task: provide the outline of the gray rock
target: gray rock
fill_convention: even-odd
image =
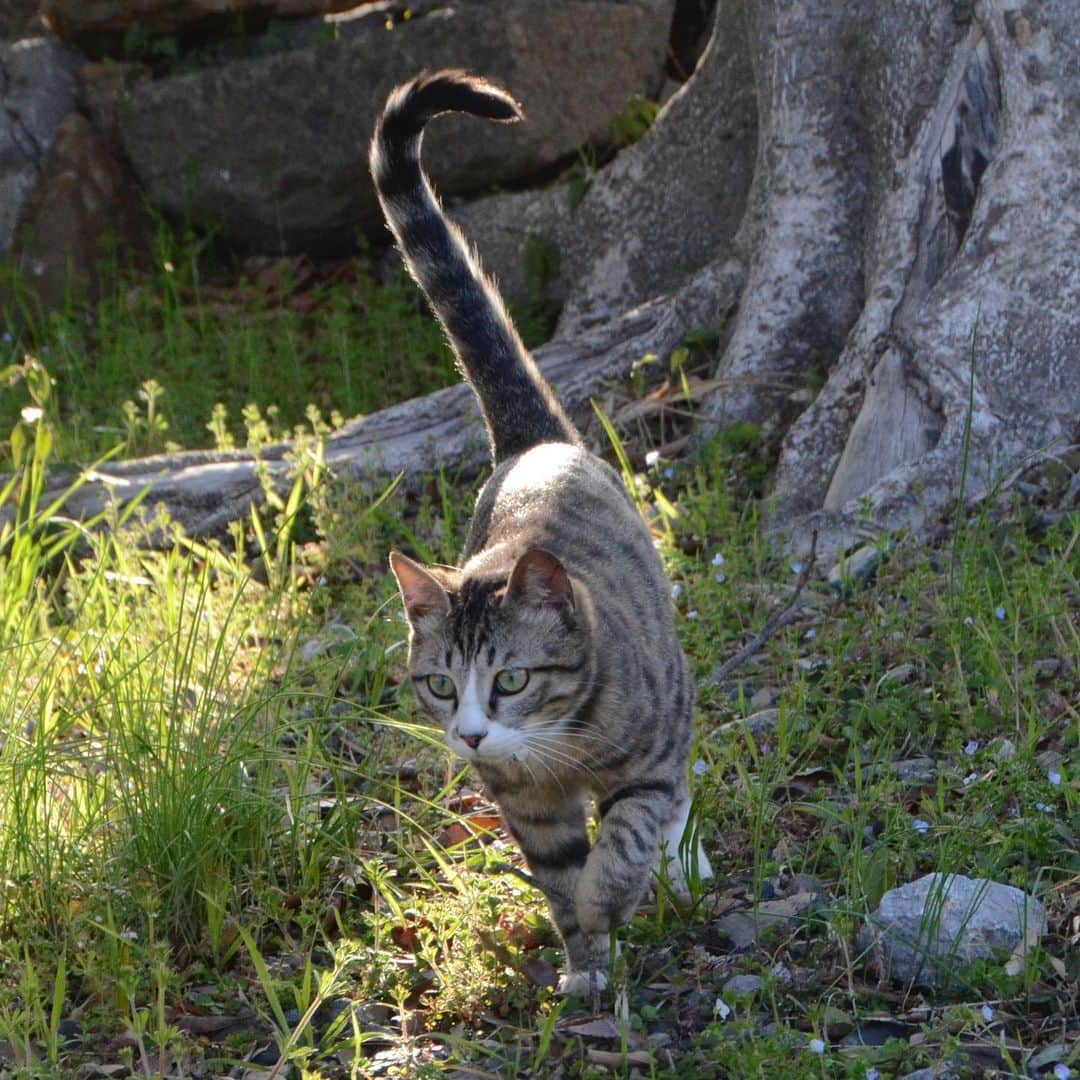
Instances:
[[[881,683],[905,684],[911,680],[915,673],[915,665],[911,663],[902,663],[891,668],[886,671],[881,678]]]
[[[13,41],[32,36],[39,36],[45,29],[38,13],[39,0],[6,0],[0,7],[0,39]]]
[[[578,0],[538,0],[508,6],[463,2],[388,29],[376,24],[339,40],[134,86],[121,104],[120,127],[124,149],[151,201],[172,214],[187,214],[199,225],[219,224],[233,243],[258,251],[302,250],[318,254],[349,249],[358,229],[378,227],[381,217],[367,171],[366,150],[378,111],[392,86],[424,68],[459,66],[478,71],[507,87],[523,104],[526,122],[512,125],[487,124],[466,117],[450,116],[431,126],[424,158],[441,193],[446,197],[515,181],[562,159],[586,141],[609,139],[612,122],[632,95],[654,92],[660,82],[672,1],[624,4]]]
[[[26,303],[32,295],[44,311],[62,309],[72,289],[91,303],[99,299],[103,285],[98,271],[104,242],[110,239],[127,265],[148,262],[151,226],[138,193],[122,162],[112,153],[105,139],[82,114],[73,111],[57,126],[47,160],[21,210],[18,225],[8,256],[13,264],[31,272],[24,275]],[[21,310],[22,304],[11,304],[4,283],[0,283],[0,306],[9,311]]]
[[[766,686],[755,691],[751,697],[748,703],[751,708],[756,710],[760,710],[773,707],[779,699],[781,695],[781,691],[776,687]]]
[[[222,16],[225,12],[237,16],[245,14],[280,19],[290,19],[309,15],[340,11],[353,6],[354,0],[228,0],[227,4],[218,0],[121,0],[41,0],[41,12],[60,35],[89,44],[102,39],[119,38],[134,24],[150,36],[170,35],[190,30]]]
[[[763,977],[752,974],[739,974],[729,979],[723,986],[723,994],[735,997],[750,997],[760,992],[764,984]]]
[[[0,43],[0,256],[8,250],[24,204],[43,169],[57,126],[76,105],[76,73],[83,60],[76,51],[53,38],[39,37],[11,43]]]
[[[800,918],[821,905],[823,901],[823,893],[814,889],[795,892],[779,899],[763,901],[748,910],[728,913],[717,919],[715,925],[731,942],[732,950],[738,952],[748,951],[755,946],[763,933],[775,927],[790,927]]]
[[[959,1080],[963,1077],[970,1074],[970,1070],[966,1069],[962,1062],[947,1060],[928,1067],[919,1069],[904,1075],[900,1080]]]
[[[1004,737],[1000,737],[991,744],[993,751],[995,760],[1000,763],[1003,763],[1013,759],[1016,755],[1016,745],[1009,739]]]
[[[882,559],[882,551],[875,545],[863,545],[842,559],[829,570],[828,581],[833,588],[839,589],[849,585],[858,586],[863,584],[870,578]]]
[[[769,708],[760,710],[748,716],[731,721],[722,725],[720,729],[721,732],[731,732],[739,730],[744,730],[755,736],[768,734],[775,730],[779,720],[779,708]]]
[[[497,280],[501,294],[510,302],[524,302],[534,299],[539,288],[545,298],[565,300],[567,285],[562,256],[573,222],[568,191],[564,184],[552,188],[490,195],[451,208],[451,215],[478,250],[485,270]],[[530,245],[542,245],[557,257],[558,271],[548,280],[541,282],[530,276],[527,267]]]
[[[1043,904],[1016,888],[985,880],[933,873],[887,893],[860,933],[858,943],[881,973],[897,982],[911,982],[924,987],[939,987],[951,983],[958,968],[980,959],[992,959],[997,951],[1009,952],[1027,936],[1034,939],[1045,933],[1046,919]]]
[[[868,779],[877,779],[885,775],[892,775],[906,785],[917,786],[933,782],[937,778],[938,767],[933,759],[920,757],[884,763],[876,763],[865,769]]]

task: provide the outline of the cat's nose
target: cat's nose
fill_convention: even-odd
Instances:
[[[484,738],[486,733],[461,735],[461,739],[471,748],[475,750]]]

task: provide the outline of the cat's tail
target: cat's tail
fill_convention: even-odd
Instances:
[[[486,277],[469,243],[445,214],[419,162],[423,128],[430,118],[445,112],[458,112],[509,123],[522,117],[517,103],[499,87],[462,71],[425,72],[391,92],[375,131],[370,150],[370,167],[383,210],[408,267],[427,296],[450,341],[461,370],[477,394],[496,463],[540,443],[552,441],[580,443],[580,437],[556,401],[519,336],[493,282]]]

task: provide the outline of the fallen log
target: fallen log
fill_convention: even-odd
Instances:
[[[64,514],[80,520],[89,519],[113,503],[119,510],[145,493],[143,506],[152,512],[162,506],[190,537],[207,538],[223,534],[230,522],[244,518],[252,504],[265,499],[265,484],[283,496],[292,485],[296,467],[291,442],[282,442],[251,451],[190,451],[106,464],[81,474],[85,482],[64,504]],[[331,477],[348,478],[378,489],[400,474],[408,487],[442,467],[454,470],[478,470],[489,459],[483,429],[470,390],[458,384],[350,421],[325,440],[325,461]],[[649,352],[664,356],[681,343],[689,331],[719,322],[735,302],[742,282],[734,268],[710,268],[693,277],[677,293],[648,302],[600,328],[543,346],[535,354],[541,369],[572,416],[588,410],[590,398],[608,384],[626,377],[633,363]],[[43,506],[69,488],[77,477],[69,471],[49,476],[42,499]],[[11,508],[1,508],[0,523],[11,517]]]

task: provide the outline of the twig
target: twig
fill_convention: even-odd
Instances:
[[[793,594],[786,606],[769,617],[761,631],[735,654],[716,669],[710,676],[710,683],[715,684],[722,683],[731,673],[753,655],[783,626],[792,619],[797,608],[800,595],[812,572],[815,562],[818,533],[815,529],[812,534],[810,550],[797,580]]]

